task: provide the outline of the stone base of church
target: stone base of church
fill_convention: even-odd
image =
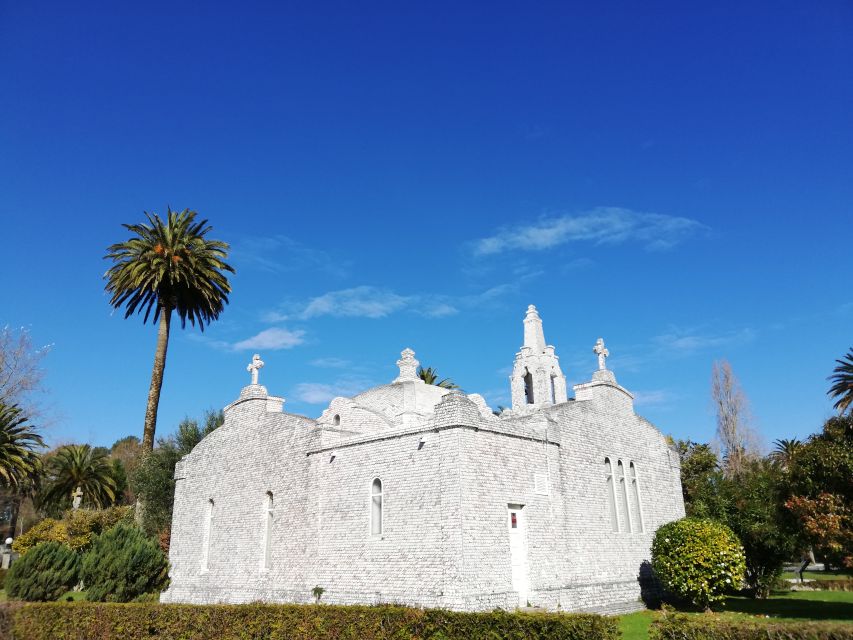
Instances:
[[[573,585],[530,592],[531,608],[551,611],[604,613],[613,615],[633,612],[644,608],[637,580]],[[387,604],[425,608],[438,608],[459,611],[487,611],[498,609],[510,611],[518,609],[519,599],[517,592],[488,593],[463,595],[439,594],[399,594],[383,592],[348,592],[329,589],[322,596],[322,603],[338,605],[370,605]],[[207,604],[214,603],[243,604],[260,602],[283,604],[311,604],[315,601],[309,589],[294,590],[280,589],[252,589],[240,584],[232,587],[224,586],[213,589],[172,587],[161,595],[161,603]]]

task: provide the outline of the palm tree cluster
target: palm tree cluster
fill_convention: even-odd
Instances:
[[[39,500],[45,504],[66,504],[79,491],[82,495],[83,504],[100,508],[108,506],[115,502],[117,486],[113,467],[105,450],[94,449],[88,444],[63,446],[50,456],[45,466],[45,489]]]
[[[438,370],[431,367],[418,367],[417,376],[427,384],[436,386],[447,389],[457,389],[460,387],[449,378],[446,378],[439,380]]]
[[[0,484],[6,487],[17,490],[27,483],[31,483],[37,478],[41,468],[41,461],[36,450],[44,446],[44,441],[17,405],[7,405],[0,402]]]
[[[833,383],[828,393],[831,397],[836,399],[834,406],[842,415],[849,411],[853,411],[853,348],[851,348],[847,355],[836,361],[837,365],[828,379]]]
[[[142,447],[147,451],[153,450],[157,413],[165,366],[172,313],[177,312],[183,329],[188,321],[202,329],[218,317],[227,303],[231,287],[224,272],[234,273],[234,269],[226,263],[228,244],[205,237],[212,229],[206,220],[196,221],[197,212],[185,209],[179,213],[168,208],[165,221],[155,214],[145,213],[149,224],[123,224],[132,235],[128,240],[109,246],[105,258],[114,261],[103,277],[108,281],[104,289],[111,295],[110,304],[117,309],[125,305],[125,318],[144,311],[143,323],[151,317],[153,322],[159,322],[158,338],[145,416]]]

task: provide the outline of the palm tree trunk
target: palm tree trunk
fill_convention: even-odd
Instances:
[[[145,416],[143,439],[143,455],[153,450],[158,408],[166,361],[172,308],[164,305],[161,309],[157,343]]]

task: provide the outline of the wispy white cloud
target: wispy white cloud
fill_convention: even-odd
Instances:
[[[736,346],[746,344],[754,340],[756,334],[753,329],[747,328],[721,333],[704,333],[694,329],[684,329],[672,328],[668,332],[654,337],[653,341],[660,351],[678,355],[686,355],[705,350]]]
[[[251,268],[271,273],[285,273],[305,270],[322,271],[337,276],[345,275],[352,264],[338,257],[334,257],[325,251],[307,246],[287,236],[281,234],[269,236],[247,236],[240,239],[232,245],[230,253],[235,265],[242,268]]]
[[[294,399],[309,404],[326,404],[336,397],[351,397],[376,385],[370,380],[358,378],[341,378],[330,383],[314,382],[308,382],[297,384],[289,395]]]
[[[501,284],[470,295],[450,295],[427,293],[402,294],[386,288],[365,285],[327,292],[303,302],[285,304],[282,309],[264,313],[263,320],[270,322],[278,322],[288,319],[307,320],[325,316],[334,317],[357,317],[378,319],[402,312],[413,313],[433,318],[441,318],[457,314],[461,311],[492,303],[509,294],[518,291],[518,284]]]
[[[657,389],[655,390],[633,391],[635,405],[646,407],[665,408],[672,405],[677,398],[677,395],[670,391],[665,389]]]
[[[307,303],[299,314],[302,319],[308,319],[320,316],[353,317],[382,318],[407,307],[414,301],[412,296],[403,296],[389,290],[368,286],[357,287],[329,292],[312,299]]]
[[[325,368],[345,369],[351,367],[352,363],[348,360],[335,357],[328,357],[326,358],[318,358],[309,362],[309,364],[316,367]]]
[[[704,225],[689,218],[652,213],[642,213],[623,208],[609,207],[599,207],[587,212],[575,215],[568,214],[552,217],[543,217],[530,224],[500,228],[495,234],[476,240],[473,244],[473,255],[478,256],[488,256],[510,251],[541,251],[574,242],[589,242],[593,244],[621,244],[632,242],[639,244],[648,250],[658,250],[669,249],[688,237],[708,228]]]
[[[255,335],[230,345],[230,349],[236,351],[261,349],[270,350],[277,350],[288,349],[302,344],[304,340],[305,331],[301,330],[290,330],[276,327],[272,327],[261,331]]]

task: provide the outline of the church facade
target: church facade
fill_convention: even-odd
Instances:
[[[322,602],[350,604],[394,603],[461,610],[511,609],[530,606],[569,611],[593,610],[624,611],[638,608],[652,537],[659,525],[684,516],[678,459],[661,433],[633,410],[633,397],[606,367],[607,350],[600,339],[594,348],[599,363],[589,382],[576,385],[571,399],[554,347],[546,344],[539,314],[531,304],[524,320],[524,341],[510,376],[512,408],[496,415],[481,396],[429,385],[418,379],[415,353],[406,348],[398,361],[399,375],[394,381],[348,398],[336,397],[316,420],[282,411],[284,399],[271,395],[258,382],[259,356],[248,366],[253,380],[225,410],[225,422],[178,463],[170,554],[171,582],[161,601],[197,603],[314,602],[313,588],[323,588]]]

